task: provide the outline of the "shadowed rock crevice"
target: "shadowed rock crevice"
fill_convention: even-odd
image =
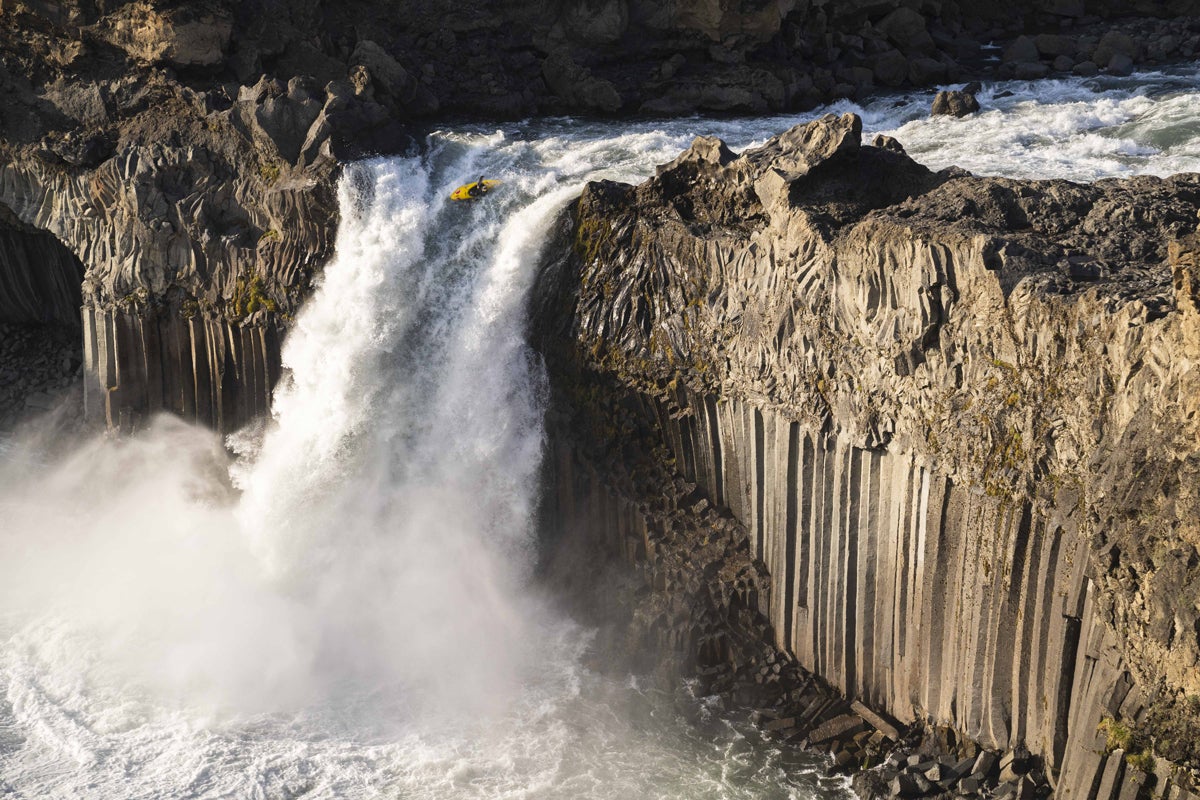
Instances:
[[[81,285],[84,275],[84,269],[78,258],[61,244],[53,235],[24,224],[0,204],[0,323],[53,323],[77,329],[80,325]]]
[[[20,422],[36,414],[53,410],[70,397],[67,407],[74,416],[79,410],[78,388],[82,356],[80,306],[84,269],[78,258],[49,233],[24,224],[0,204],[0,432],[12,429]]]

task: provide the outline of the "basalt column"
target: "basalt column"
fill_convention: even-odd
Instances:
[[[1195,175],[1082,185],[976,178],[956,169],[931,174],[896,148],[860,146],[860,121],[849,115],[799,127],[739,156],[717,140],[703,139],[640,187],[593,183],[570,213],[570,255],[544,271],[536,332],[563,402],[591,403],[578,385],[608,382],[643,399],[622,406],[633,427],[654,431],[646,452],[740,522],[771,580],[756,599],[777,644],[839,689],[903,720],[949,726],[989,748],[1030,747],[1063,797],[1131,797],[1143,786],[1186,793],[1187,775],[1169,765],[1200,766],[1195,744],[1200,716],[1187,699],[1200,691],[1199,502],[1191,487],[1200,469],[1194,230],[1200,185]],[[585,445],[589,432],[567,434]]]

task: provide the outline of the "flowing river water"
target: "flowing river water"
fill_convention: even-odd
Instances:
[[[526,300],[549,227],[588,179],[641,180],[700,134],[718,135],[740,150],[811,116],[603,124],[558,120],[430,134],[420,155],[363,162],[348,168],[340,188],[342,219],[336,255],[284,344],[285,378],[275,395],[271,419],[225,440],[165,416],[134,436],[54,443],[36,426],[0,443],[0,796],[27,798],[833,798],[850,794],[818,756],[781,750],[713,699],[652,688],[637,676],[602,675],[584,665],[590,631],[566,617],[532,580],[546,376],[523,340]],[[982,174],[1087,179],[1200,170],[1200,73],[1192,69],[1127,78],[992,85],[981,96],[986,112],[965,120],[926,118],[928,95],[889,97],[862,108],[845,102],[828,110],[862,113],[867,137],[887,131],[933,169],[955,164]],[[505,184],[483,203],[451,203],[450,189],[482,173]]]

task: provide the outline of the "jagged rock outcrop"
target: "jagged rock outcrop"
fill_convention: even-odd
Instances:
[[[591,184],[573,209],[573,255],[544,275],[536,329],[563,404],[571,405],[578,374],[599,374],[637,399],[625,413],[656,433],[667,463],[747,527],[772,582],[760,599],[778,645],[840,689],[906,721],[949,725],[989,748],[1027,746],[1041,759],[1060,796],[1094,797],[1136,792],[1159,757],[1196,769],[1197,682],[1200,678],[1200,519],[1193,490],[1200,453],[1197,409],[1195,241],[1200,175],[1101,181],[1090,185],[981,178],[953,169],[934,174],[897,150],[860,146],[860,122],[850,115],[803,125],[740,155],[704,138],[642,186]],[[1156,791],[1189,783],[1161,760]],[[1116,724],[1133,732],[1127,740],[1102,733]]]
[[[24,225],[54,236],[75,258],[39,263],[39,276],[61,274],[83,263],[86,274],[73,273],[72,299],[83,306],[89,413],[117,426],[122,415],[132,419],[165,408],[224,428],[234,426],[253,415],[218,413],[217,408],[239,408],[240,399],[216,397],[213,411],[207,401],[185,399],[173,382],[157,383],[157,376],[190,373],[187,383],[233,387],[260,395],[248,405],[252,412],[265,409],[271,383],[259,375],[277,371],[277,328],[307,294],[311,278],[331,252],[337,213],[332,184],[333,162],[327,156],[305,171],[282,159],[298,154],[260,144],[256,150],[234,133],[233,111],[205,118],[183,105],[178,111],[181,130],[163,131],[155,114],[155,133],[167,133],[163,142],[137,132],[137,120],[123,130],[111,156],[88,169],[53,163],[34,155],[18,156],[0,167],[0,202]],[[242,349],[247,337],[258,342],[252,349]],[[37,296],[43,305],[52,295],[44,291]]]
[[[266,79],[241,90],[234,102],[183,85],[157,67],[214,68],[223,63],[230,44],[229,11],[216,3],[167,8],[136,2],[103,14],[83,3],[56,24],[46,15],[67,14],[68,6],[5,9],[4,82],[11,112],[0,115],[0,204],[4,218],[6,268],[0,279],[0,312],[10,321],[36,320],[83,323],[86,411],[111,426],[129,426],[157,410],[169,410],[228,430],[265,410],[278,367],[278,338],[331,251],[337,220],[333,134],[326,112],[345,103],[336,90],[327,92],[298,77],[286,85]]]

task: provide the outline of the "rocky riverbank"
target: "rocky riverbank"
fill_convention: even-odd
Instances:
[[[573,256],[547,274],[536,318],[561,403],[572,404],[582,374],[620,387],[631,396],[622,413],[648,429],[661,463],[743,524],[771,582],[757,597],[777,645],[831,684],[904,722],[946,727],[988,749],[1033,752],[1058,794],[1071,797],[1191,785],[1187,773],[1200,765],[1186,732],[1197,716],[1185,710],[1197,677],[1196,608],[1178,600],[1196,586],[1196,515],[1188,477],[1200,459],[1192,410],[1196,401],[1194,258],[1200,179],[1194,175],[1079,184],[977,178],[954,168],[935,174],[909,159],[894,141],[861,146],[859,119],[849,115],[803,125],[739,156],[717,140],[703,139],[640,187],[592,183],[573,209]],[[587,439],[586,428],[574,427],[567,440]]]

